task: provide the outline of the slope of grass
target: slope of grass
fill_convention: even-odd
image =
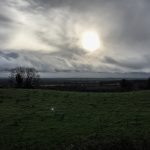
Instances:
[[[141,150],[150,149],[150,91],[122,93],[88,93],[66,92],[60,92],[44,90],[33,90],[1,89],[0,92],[0,149],[4,150],[7,149],[38,149],[43,150],[52,149],[61,149],[72,150],[85,149],[83,150],[102,149],[134,149]]]

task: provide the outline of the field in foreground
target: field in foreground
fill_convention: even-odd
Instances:
[[[0,89],[0,150],[10,149],[21,150],[21,149],[38,150],[52,150],[56,149],[61,150],[124,150],[130,149],[141,150],[150,150],[150,91],[122,93],[88,93],[66,92],[60,92],[44,90],[28,90],[6,89]]]

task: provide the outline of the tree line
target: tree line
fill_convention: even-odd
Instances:
[[[39,87],[42,88],[42,86],[40,86],[40,76],[38,72],[35,68],[23,67],[19,67],[12,69],[10,72],[9,78],[9,82],[11,87],[20,88],[35,88]],[[120,87],[113,90],[120,91],[128,91],[135,90],[150,89],[150,77],[148,80],[144,80],[141,82],[135,80],[131,80],[123,79],[119,81],[119,86]],[[75,84],[75,85],[70,82],[69,85],[65,83],[63,87],[58,85],[55,86],[56,90],[62,88],[66,91],[69,86],[69,90],[72,89],[80,89],[81,91],[87,88],[88,88],[88,84],[85,84],[84,87],[82,82],[81,85],[77,84]],[[111,88],[115,88],[115,84],[114,87],[109,86],[105,86],[108,84],[106,83],[111,81],[105,81],[103,86],[101,84],[97,87],[97,84],[93,85],[93,89],[98,88],[98,91],[103,89],[104,88],[109,91],[109,88],[111,91]],[[118,81],[116,82],[117,84],[118,82]]]

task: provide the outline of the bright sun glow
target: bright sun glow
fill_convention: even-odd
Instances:
[[[97,33],[93,31],[91,31],[83,33],[81,40],[82,47],[86,50],[92,52],[100,48],[101,46],[100,39]]]

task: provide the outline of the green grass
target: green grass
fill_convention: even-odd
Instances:
[[[96,149],[107,150],[112,149],[116,150],[123,149],[134,149],[141,150],[150,149],[150,91],[133,92],[125,93],[88,93],[66,92],[60,92],[44,90],[30,90],[8,89],[1,89],[0,92],[0,149],[4,150],[7,149],[36,149],[45,150],[49,149],[52,150],[56,149],[73,150],[83,149],[84,150],[89,149],[91,150]],[[53,107],[55,111],[51,111]]]

